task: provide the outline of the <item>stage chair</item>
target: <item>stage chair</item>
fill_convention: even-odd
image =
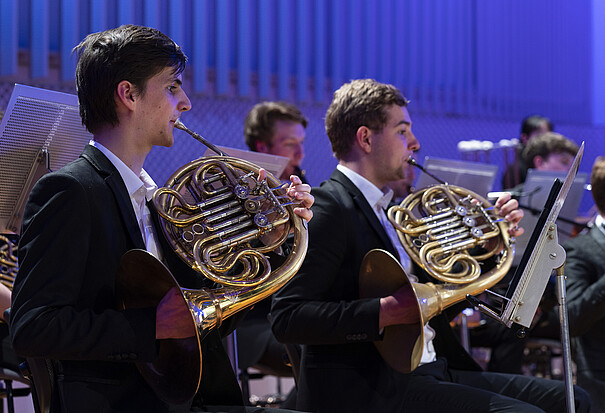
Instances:
[[[31,383],[18,372],[6,367],[0,367],[0,399],[6,399],[6,404],[8,413],[15,413],[14,402],[14,397],[26,397],[30,395],[31,391],[30,387]],[[25,387],[13,388],[13,382],[23,383],[29,387]],[[0,412],[4,413],[4,401],[0,405]]]
[[[52,366],[49,361],[43,359],[27,358],[19,366],[19,372],[4,368],[0,368],[0,380],[5,381],[5,391],[0,391],[0,397],[7,399],[9,413],[14,413],[14,408],[13,397],[18,396],[23,396],[31,394],[35,413],[49,413],[50,409],[50,403],[52,390],[53,374]],[[12,380],[16,380],[29,386],[29,388],[12,389]],[[10,307],[4,311],[3,316],[6,323],[10,326]],[[4,378],[6,372],[8,379]],[[8,395],[12,392],[9,399]]]
[[[288,364],[292,369],[295,384],[298,388],[300,367],[301,353],[301,349],[300,345],[296,344],[288,343],[290,344],[284,344],[288,358]]]
[[[36,413],[49,413],[51,406],[51,399],[53,387],[54,370],[50,361],[45,359],[37,358],[26,358],[26,361],[22,362],[20,366],[22,375],[30,381],[31,385],[34,408]]]

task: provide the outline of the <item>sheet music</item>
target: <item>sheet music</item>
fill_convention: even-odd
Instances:
[[[289,158],[281,156],[264,153],[250,151],[222,146],[216,146],[221,150],[230,156],[237,158],[246,160],[264,169],[273,175],[278,179],[281,175],[288,164]],[[209,149],[207,149],[203,156],[216,156],[216,153]]]
[[[485,198],[488,193],[492,189],[498,169],[497,165],[482,163],[449,159],[434,158],[426,156],[423,165],[424,169],[451,185],[457,185],[472,191]],[[427,174],[419,174],[414,185],[417,189],[438,183]]]

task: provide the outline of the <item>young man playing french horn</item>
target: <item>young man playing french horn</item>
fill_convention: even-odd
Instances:
[[[182,75],[187,59],[180,47],[158,30],[139,26],[128,25],[87,36],[75,49],[78,55],[76,82],[83,123],[95,137],[77,160],[41,179],[32,190],[25,211],[19,249],[20,268],[14,288],[10,323],[13,347],[21,356],[51,359],[56,370],[51,412],[116,412],[241,411],[243,402],[237,381],[220,339],[234,327],[230,319],[208,333],[201,346],[203,364],[201,385],[195,399],[175,405],[161,400],[134,364],[157,360],[160,339],[179,339],[194,336],[190,312],[172,287],[156,307],[117,309],[116,304],[116,275],[121,257],[131,249],[145,249],[167,264],[181,287],[200,288],[210,283],[184,264],[167,245],[162,233],[148,218],[153,215],[147,203],[158,187],[143,169],[145,158],[154,145],[171,147],[175,122],[182,113],[191,109],[191,102],[182,87]],[[308,187],[295,178],[287,193],[302,203],[294,212],[307,219],[313,215],[307,208],[314,202]]]
[[[457,341],[444,314],[434,317],[424,327],[424,340],[419,367],[409,374],[399,373],[383,360],[374,343],[383,340],[384,329],[390,326],[418,322],[416,297],[407,286],[382,297],[361,298],[359,288],[360,269],[365,254],[373,249],[386,250],[399,259],[411,281],[432,282],[411,263],[384,211],[393,191],[381,191],[388,183],[404,178],[409,156],[421,146],[412,132],[412,123],[404,96],[393,86],[367,79],[351,81],[336,91],[326,116],[326,131],[339,164],[328,181],[313,190],[315,201],[313,206],[314,218],[309,226],[310,244],[304,264],[296,277],[274,296],[272,310],[273,330],[279,341],[303,344],[298,385],[297,409],[315,412],[460,412],[566,412],[564,382],[522,376],[483,372]],[[494,204],[500,215],[510,223],[509,232],[512,237],[523,231],[516,226],[524,215],[507,193]],[[590,404],[585,392],[576,387],[576,407],[578,412],[587,412]]]

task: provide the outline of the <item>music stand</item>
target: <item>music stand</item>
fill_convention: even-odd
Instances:
[[[16,83],[0,126],[0,153],[2,160],[0,164],[0,233],[19,234],[20,230],[23,210],[30,191],[39,178],[49,171],[58,169],[78,157],[92,136],[83,126],[79,112],[77,96],[70,94],[22,85]]]
[[[519,253],[525,251],[531,235],[537,223],[540,214],[544,205],[546,204],[551,186],[556,178],[565,179],[565,174],[560,172],[540,171],[533,169],[529,169],[526,180],[523,186],[523,190],[518,199],[520,208],[524,210],[525,214],[522,223],[522,225],[525,230],[524,234],[516,238],[515,247]],[[557,218],[558,236],[559,243],[564,243],[572,234],[574,227],[573,219],[577,214],[583,194],[585,190],[585,185],[588,179],[588,174],[584,172],[578,172],[570,187],[569,191]],[[518,265],[523,255],[520,253],[515,255],[513,263],[514,266]]]
[[[427,155],[423,163],[423,169],[429,173],[421,174],[420,173],[415,183],[415,188],[422,188],[439,183],[430,174],[438,177],[449,184],[463,187],[472,191],[481,196],[485,197],[492,187],[499,167],[496,165],[466,161],[428,157]]]
[[[561,338],[563,353],[568,412],[575,412],[571,363],[571,352],[566,300],[565,281],[563,270],[566,254],[564,249],[558,242],[558,238],[556,220],[571,187],[577,174],[584,148],[583,141],[564,182],[556,178],[553,183],[548,197],[519,264],[505,295],[501,296],[503,307],[502,312],[470,295],[466,298],[484,313],[510,327],[513,323],[526,327],[530,327],[540,301],[553,270],[557,270],[557,292],[559,307],[559,316],[561,324]]]

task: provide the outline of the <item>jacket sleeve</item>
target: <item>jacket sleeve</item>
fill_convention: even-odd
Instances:
[[[598,254],[599,250],[597,244],[592,248],[586,243],[579,243],[577,239],[572,239],[565,247],[567,255],[564,270],[567,280],[566,284],[567,290],[567,301],[570,331],[571,336],[580,336],[590,330],[594,324],[605,316],[605,276],[602,272],[602,267],[596,264],[595,259],[602,259]],[[586,235],[586,240],[591,240],[590,235]]]
[[[66,359],[95,360],[125,360],[149,361],[155,357],[155,308],[147,308],[118,311],[115,307],[114,286],[115,272],[98,277],[93,269],[113,268],[113,260],[119,261],[121,254],[116,244],[120,242],[115,236],[120,227],[115,215],[101,214],[113,205],[94,205],[114,199],[109,190],[105,189],[105,194],[93,194],[70,174],[54,173],[41,178],[32,191],[25,210],[19,249],[19,272],[13,289],[11,319],[11,333],[13,346],[18,355],[27,356]],[[96,257],[108,257],[91,263],[89,257],[97,247],[101,236],[107,252],[97,252]],[[98,226],[113,225],[115,231],[101,234]]]
[[[365,250],[360,245],[364,230],[355,218],[355,212],[352,205],[343,206],[343,200],[338,198],[325,187],[312,189],[315,200],[312,210],[314,215],[309,224],[309,247],[303,264],[300,270],[287,285],[274,295],[271,313],[273,331],[278,341],[305,344],[333,344],[346,343],[352,340],[363,341],[374,341],[380,339],[378,323],[379,309],[379,298],[359,299],[358,290],[359,255]]]

